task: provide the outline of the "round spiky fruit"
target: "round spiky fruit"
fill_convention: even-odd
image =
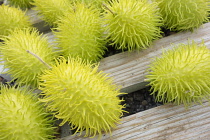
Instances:
[[[22,29],[27,27],[31,27],[31,23],[29,21],[29,17],[26,16],[24,12],[17,8],[7,6],[3,5],[1,5],[0,8],[0,36],[5,35],[9,35],[11,31],[12,32],[15,28],[19,28]]]
[[[193,42],[191,43],[178,45],[177,47],[173,49],[163,53],[161,57],[156,59],[151,63],[147,77],[152,90],[154,91],[151,93],[156,95],[156,100],[165,103],[170,102],[174,102],[177,104],[183,104],[187,106],[193,102],[200,102],[201,104],[203,98],[210,98],[210,50],[203,44],[199,45]]]
[[[94,137],[98,132],[100,136],[103,131],[110,132],[111,127],[115,127],[119,121],[122,114],[122,108],[125,108],[120,104],[121,100],[117,96],[121,94],[117,88],[113,83],[112,79],[107,77],[103,72],[97,72],[98,65],[94,65],[80,59],[68,58],[68,61],[63,58],[57,61],[55,66],[52,67],[52,70],[46,70],[43,75],[40,76],[41,82],[41,89],[44,94],[44,98],[40,100],[46,103],[48,110],[55,112],[55,117],[64,120],[60,125],[62,125],[67,122],[70,122],[73,129],[77,128],[75,133],[81,132],[86,129],[86,136],[90,136]]]
[[[34,1],[32,0],[9,0],[9,4],[14,6],[16,7],[25,8],[23,9],[27,8],[30,8],[32,6],[31,3],[32,2]]]
[[[160,32],[161,20],[157,7],[157,3],[151,3],[146,0],[113,0],[106,4],[105,5],[104,24],[107,25],[106,28],[108,34],[107,38],[113,42],[111,45],[115,45],[117,49],[127,50],[131,51],[137,49],[137,50],[147,48],[152,41],[160,37]]]
[[[70,56],[73,57],[78,57],[78,56],[85,60],[96,61],[97,61],[101,58],[105,51],[104,50],[106,49],[104,45],[105,45],[103,40],[102,37],[103,33],[100,22],[101,21],[100,17],[100,13],[95,9],[91,7],[87,7],[83,4],[76,4],[75,7],[75,12],[68,13],[58,24],[58,29],[57,27],[58,32],[55,32],[56,38],[57,36],[57,41],[61,50],[62,54],[66,57]]]
[[[37,87],[38,83],[38,81],[37,76],[41,74],[43,70],[47,68],[47,65],[46,67],[47,64],[52,65],[54,57],[55,56],[52,48],[49,44],[46,37],[40,35],[38,31],[36,29],[32,29],[28,28],[23,30],[19,29],[14,30],[12,34],[11,35],[2,39],[5,42],[1,45],[0,49],[1,53],[0,57],[2,62],[5,68],[8,68],[8,72],[7,70],[6,73],[11,74],[14,79],[17,79],[17,82],[20,83],[24,84],[28,84],[34,87]],[[48,63],[45,65],[40,61],[45,61],[43,62]]]
[[[158,5],[160,9],[160,14],[161,12],[166,28],[167,28],[173,31],[192,30],[195,28],[198,28],[203,22],[207,22],[210,9],[210,4],[209,0],[154,0],[157,1],[159,3]]]
[[[64,14],[69,12],[69,10],[72,10],[72,6],[70,2],[70,0],[33,0],[33,3],[31,3],[35,6],[34,10],[38,11],[38,15],[40,15],[43,20],[47,22],[50,26],[57,27],[57,23],[56,23],[58,19],[62,17]]]
[[[86,5],[91,6],[95,6],[97,8],[102,8],[103,4],[103,3],[107,1],[107,2],[110,0],[70,0],[73,2],[77,2],[84,3]]]
[[[32,91],[29,91],[25,88],[13,88],[1,87],[0,102],[0,140],[42,140],[40,139],[46,140],[51,139],[55,136],[52,135],[55,134],[55,129],[53,126],[53,119],[50,115],[50,114],[46,112],[46,110],[40,101],[38,101],[38,97],[33,94]]]

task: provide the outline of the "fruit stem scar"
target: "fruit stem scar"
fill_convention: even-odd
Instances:
[[[106,4],[102,3],[103,6],[114,15],[116,15],[116,13],[115,13],[109,8],[108,7]]]
[[[28,50],[25,51],[27,52],[35,57],[46,66],[50,69],[52,68],[50,65],[45,62],[38,56],[32,52]]]

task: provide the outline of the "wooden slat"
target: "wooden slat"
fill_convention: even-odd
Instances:
[[[107,73],[110,73],[110,76],[113,77],[116,84],[122,86],[122,91],[125,92],[132,92],[142,88],[143,87],[147,84],[144,80],[147,73],[148,66],[154,57],[159,57],[164,49],[165,50],[173,48],[173,47],[179,43],[186,43],[191,40],[193,40],[198,43],[201,43],[203,40],[205,44],[206,44],[209,49],[210,47],[210,23],[206,23],[201,27],[193,32],[183,32],[171,35],[172,36],[165,37],[156,41],[154,41],[152,45],[147,49],[142,51],[127,52],[121,53],[102,59],[100,62],[99,70],[102,70]],[[47,34],[50,42],[53,42],[54,38],[54,36],[51,32]]]
[[[37,11],[31,9],[27,11],[26,14],[26,15],[30,17],[30,21],[33,25],[35,27],[41,32],[45,32],[50,30],[50,28],[47,24],[47,23],[42,20],[41,21],[41,17],[37,15]]]
[[[210,107],[208,102],[204,100],[203,106],[199,105],[195,105],[187,110],[182,106],[174,106],[170,104],[161,106],[148,110],[139,113],[123,118],[120,125],[115,129],[113,131],[111,136],[107,134],[102,136],[102,140],[209,140],[210,136]],[[79,136],[69,136],[61,139],[62,140],[88,140],[91,138],[86,138]],[[97,140],[97,137],[90,139],[93,140]]]
[[[206,138],[210,138],[210,108],[205,101],[204,104],[206,106],[199,105],[195,105],[188,110],[186,110],[183,106],[179,106],[165,105],[158,107],[123,118],[122,123],[117,128],[113,130],[112,136],[105,135],[101,138],[104,140],[125,140],[123,139],[132,140],[160,140],[165,139],[169,140],[180,139],[186,140],[187,139],[192,139],[199,140],[197,139],[209,140]],[[146,83],[144,81],[146,73],[147,74],[146,70],[148,66],[154,57],[159,57],[164,49],[165,50],[173,48],[173,46],[179,43],[186,43],[189,41],[193,40],[198,43],[204,42],[209,49],[210,47],[210,23],[207,23],[193,33],[189,32],[184,32],[175,34],[161,39],[154,42],[152,46],[149,48],[140,52],[126,52],[118,54],[105,58],[100,61],[100,65],[99,69],[111,74],[109,75],[114,78],[116,85],[122,85],[122,91],[131,92],[144,87]],[[85,138],[77,136],[69,136],[61,139],[62,140],[86,140],[91,138]],[[90,140],[95,140],[98,138],[94,138]]]

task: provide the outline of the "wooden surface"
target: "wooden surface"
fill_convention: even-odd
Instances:
[[[103,135],[102,139],[105,140],[209,140],[210,138],[210,107],[208,102],[204,101],[203,106],[199,105],[195,105],[188,110],[187,110],[182,106],[165,105],[154,108],[123,118],[120,125],[112,131],[112,136],[108,135]],[[87,138],[76,136],[69,136],[61,139],[62,140],[97,140],[97,137],[93,138]]]
[[[189,41],[193,40],[198,43],[201,43],[203,40],[205,44],[206,44],[209,49],[210,47],[210,23],[206,23],[197,30],[196,29],[193,33],[191,32],[183,32],[171,35],[155,41],[153,43],[148,49],[138,52],[126,52],[118,54],[102,59],[100,62],[99,70],[102,70],[107,73],[110,73],[110,76],[113,77],[116,84],[122,86],[122,91],[125,92],[132,92],[142,88],[146,85],[146,82],[144,82],[145,76],[147,74],[146,69],[147,71],[148,66],[154,57],[159,57],[161,54],[163,50],[171,49],[175,46],[180,43],[186,43]],[[51,33],[49,33],[45,35],[49,36],[48,37],[50,42],[53,42],[55,36]]]
[[[111,136],[107,134],[102,137],[102,140],[210,140],[210,107],[208,102],[204,101],[204,106],[200,105],[195,105],[188,110],[187,110],[182,106],[165,105],[158,107],[145,111],[123,118],[121,122],[118,127],[114,129]],[[186,43],[189,41],[193,40],[196,42],[201,43],[203,40],[209,49],[210,47],[210,23],[206,23],[200,28],[192,33],[190,32],[184,32],[176,34],[160,39],[156,41],[147,49],[140,52],[134,52],[130,53],[126,52],[118,54],[105,58],[100,61],[100,65],[99,69],[111,74],[109,75],[114,78],[115,83],[122,86],[122,92],[131,92],[143,88],[146,84],[144,80],[147,73],[146,70],[148,66],[154,57],[159,57],[161,54],[163,49],[170,49],[179,43]],[[31,21],[40,29],[44,31],[45,29],[40,28],[43,24],[40,19],[36,17],[36,14],[28,12],[29,15],[32,15]],[[88,140],[91,138],[85,138],[77,136],[69,136],[61,139],[62,140]],[[49,32],[48,36],[51,43],[54,39],[54,36]],[[98,138],[94,138],[90,140],[95,140]]]
[[[195,105],[188,110],[181,106],[164,105],[123,118],[121,123],[117,128],[113,130],[112,136],[108,135],[103,135],[102,140],[194,140],[210,140],[210,107],[206,101],[204,101],[204,106],[200,105]],[[126,52],[102,59],[100,63],[100,69],[108,73],[115,79],[115,83],[122,86],[122,91],[131,92],[144,87],[146,83],[144,81],[146,73],[146,70],[152,59],[161,55],[163,49],[170,49],[179,43],[186,43],[189,41],[193,40],[198,43],[204,42],[210,49],[210,23],[206,23],[205,25],[194,32],[184,32],[172,35],[161,39],[154,42],[152,46],[148,49],[140,52],[134,52],[130,53]],[[77,136],[69,136],[61,139],[62,140],[86,140],[91,139]],[[96,138],[90,140],[96,140]]]

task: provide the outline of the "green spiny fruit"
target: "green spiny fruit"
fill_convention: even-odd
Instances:
[[[177,47],[173,49],[163,53],[161,57],[156,59],[151,63],[147,77],[152,90],[154,91],[151,93],[156,95],[156,100],[165,103],[170,102],[174,102],[177,104],[183,104],[187,106],[193,102],[198,102],[202,103],[202,98],[208,98],[209,100],[210,94],[210,50],[203,44],[199,45],[193,42],[191,43],[178,45]]]
[[[205,22],[208,22],[208,17],[210,9],[210,4],[209,0],[154,0],[157,1],[159,3],[158,5],[160,9],[160,14],[161,12],[166,28],[167,28],[173,31],[192,30],[195,28],[197,28]]]
[[[112,0],[112,1],[106,4],[105,5],[104,24],[107,25],[106,28],[108,34],[107,38],[113,42],[111,45],[115,45],[117,49],[127,50],[131,51],[137,49],[137,50],[147,48],[152,41],[160,37],[160,26],[162,25],[161,20],[161,19],[156,3],[151,3],[146,0]]]
[[[40,35],[38,31],[35,29],[33,29],[28,28],[23,30],[19,29],[14,30],[10,35],[10,36],[2,38],[3,42],[0,48],[1,55],[0,56],[1,60],[3,63],[4,67],[10,69],[5,73],[11,74],[14,79],[17,79],[17,83],[28,84],[35,87],[39,86],[38,85],[38,81],[37,76],[41,74],[42,74],[42,70],[47,68],[39,59],[35,57],[35,55],[41,59],[48,64],[52,65],[54,58],[55,55],[52,48],[49,44],[46,37]]]
[[[57,27],[58,32],[54,32],[57,38],[58,45],[62,53],[65,57],[71,56],[72,57],[81,57],[82,59],[96,62],[97,61],[101,58],[105,51],[105,44],[102,37],[103,35],[103,31],[101,27],[101,25],[100,12],[97,10],[91,7],[87,7],[83,4],[76,4],[74,8],[75,12],[68,13],[58,24],[58,29]]]
[[[62,17],[64,14],[69,12],[69,10],[72,10],[72,6],[70,2],[70,0],[32,0],[35,2],[31,3],[35,6],[34,10],[38,11],[38,15],[40,15],[43,20],[47,22],[50,26],[57,27],[57,23],[56,23],[58,19]]]
[[[70,0],[73,2],[78,2],[86,4],[84,5],[95,6],[97,8],[102,8],[103,4],[103,2],[107,2],[110,0]]]
[[[29,17],[26,16],[24,12],[17,8],[11,7],[5,5],[1,5],[0,8],[0,36],[5,35],[9,35],[11,31],[12,32],[15,28],[19,28],[22,29],[27,27],[31,27],[31,23],[29,21]]]
[[[25,88],[9,88],[1,86],[0,103],[0,140],[44,140],[53,139],[53,134],[55,134],[55,129],[53,126],[53,122],[54,122],[52,117],[50,117],[50,114],[46,112],[44,107],[40,101],[38,101],[38,97],[33,94],[32,91],[29,91]]]
[[[40,78],[40,88],[43,92],[44,98],[39,100],[46,103],[47,107],[50,111],[55,112],[55,117],[64,121],[59,125],[62,125],[67,122],[70,122],[73,129],[77,128],[75,133],[81,132],[86,129],[86,136],[90,136],[94,137],[98,132],[101,136],[102,131],[109,132],[111,131],[111,127],[115,127],[119,121],[123,111],[124,106],[120,105],[121,100],[116,96],[124,93],[119,93],[119,89],[113,83],[112,79],[107,77],[102,71],[97,73],[98,65],[94,65],[86,61],[84,61],[80,58],[73,59],[68,58],[68,61],[62,57],[62,58],[56,61],[56,65],[52,67],[52,70],[45,70],[44,74]]]
[[[9,0],[9,4],[15,6],[15,7],[26,8],[30,8],[32,6],[31,3],[33,0]]]

